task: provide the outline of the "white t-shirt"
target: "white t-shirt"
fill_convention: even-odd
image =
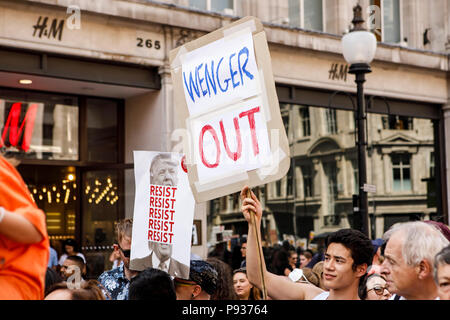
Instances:
[[[63,256],[62,254],[59,260],[59,265],[63,265],[63,264],[65,260],[68,256],[67,254],[63,254]],[[77,253],[77,256],[81,257],[83,260],[85,264],[86,262],[86,260],[83,254],[81,253]]]
[[[327,300],[329,296],[329,292],[327,291],[325,291],[315,297],[314,298],[313,300]]]
[[[394,300],[397,295],[395,294],[394,294],[387,300]],[[402,296],[401,295],[399,299],[396,300],[408,300]],[[437,297],[433,300],[440,300],[440,297]]]

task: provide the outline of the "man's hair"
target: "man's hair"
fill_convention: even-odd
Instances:
[[[176,301],[176,293],[174,284],[169,274],[161,270],[153,268],[146,268],[130,281],[128,299],[131,300],[147,300],[170,301]]]
[[[394,233],[401,232],[404,236],[404,241],[402,247],[403,258],[408,266],[413,266],[419,264],[424,259],[428,260],[434,270],[433,264],[436,254],[445,247],[449,245],[449,241],[433,226],[421,221],[415,221],[411,222],[399,223],[393,225],[385,234],[387,234],[387,239],[391,238]]]
[[[96,280],[88,280],[90,281],[85,281],[81,283],[80,289],[69,289],[67,282],[60,282],[55,284],[49,288],[48,292],[46,292],[46,296],[53,292],[57,290],[67,290],[70,292],[71,296],[70,300],[105,300],[105,297],[102,292],[100,283]]]
[[[124,236],[125,236],[131,239],[132,235],[132,231],[133,221],[132,219],[125,219],[118,221],[116,225],[116,231],[117,241],[120,243],[122,240]]]
[[[233,272],[231,266],[218,258],[210,257],[205,260],[218,272],[218,279],[215,292],[211,295],[210,300],[236,300],[237,298],[234,291],[232,273]]]
[[[372,244],[370,240],[366,235],[359,231],[354,229],[341,229],[331,234],[327,237],[325,247],[327,248],[332,243],[337,243],[341,244],[345,247],[351,251],[351,255],[354,262],[352,268],[355,271],[358,265],[366,264],[367,266],[371,266],[373,255],[373,248]]]
[[[438,282],[438,276],[437,272],[438,268],[439,265],[443,265],[445,264],[450,265],[450,245],[448,245],[439,252],[438,253],[435,257],[434,262],[434,278],[436,282],[437,284]]]
[[[83,271],[86,266],[85,262],[84,261],[82,257],[75,255],[71,255],[73,256],[69,256],[65,259],[68,260],[73,261],[77,266],[80,270],[80,272],[84,273],[83,272]]]

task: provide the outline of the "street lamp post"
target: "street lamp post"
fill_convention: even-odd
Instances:
[[[367,179],[366,154],[365,120],[366,118],[364,94],[363,85],[365,81],[365,74],[371,72],[370,64],[375,56],[377,41],[374,35],[363,27],[364,20],[362,17],[362,9],[359,4],[353,8],[354,16],[352,21],[354,28],[342,38],[342,46],[344,58],[350,65],[349,73],[355,74],[355,81],[357,85],[357,106],[356,117],[358,132],[357,150],[358,150],[359,199],[358,204],[359,212],[358,219],[355,219],[357,226],[364,234],[369,235],[368,220],[368,201],[367,192],[364,187]]]

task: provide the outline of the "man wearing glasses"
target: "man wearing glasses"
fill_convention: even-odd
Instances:
[[[130,259],[132,236],[132,226],[133,224],[132,219],[125,219],[120,221],[119,221],[116,227],[117,237],[118,243],[113,246],[115,251],[119,254],[123,263],[117,268],[107,271],[100,275],[98,280],[103,287],[103,292],[106,298],[112,300],[127,300],[130,280],[140,272],[129,270]]]

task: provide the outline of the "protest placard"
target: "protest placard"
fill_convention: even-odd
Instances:
[[[150,267],[157,268],[167,272],[173,276],[187,279],[189,275],[190,252],[195,201],[191,192],[187,175],[181,167],[182,155],[175,153],[168,153],[149,151],[134,151],[134,159],[136,190],[133,223],[130,269],[140,271]]]
[[[271,63],[266,37],[261,22],[253,17],[246,17],[175,49],[170,52],[170,60],[174,92],[174,100],[177,112],[178,128],[186,128],[187,134],[183,150],[186,155],[186,164],[189,180],[193,194],[197,202],[203,202],[239,191],[246,185],[251,187],[265,184],[280,179],[285,176],[290,166],[288,141],[282,120],[272,72]]]

